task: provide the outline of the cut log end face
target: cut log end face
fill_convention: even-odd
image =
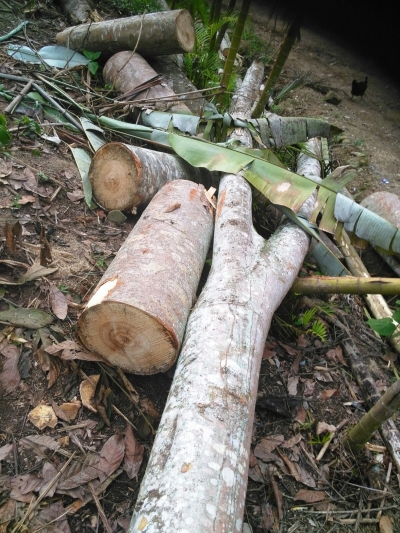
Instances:
[[[121,143],[108,143],[99,149],[93,158],[89,171],[89,176],[97,203],[106,210],[130,210],[138,204],[141,199],[137,192],[137,184],[140,180],[141,168],[140,162],[131,151]]]
[[[191,52],[193,51],[196,40],[195,30],[192,17],[188,10],[183,10],[178,13],[177,22],[177,37],[179,44],[185,52]]]
[[[102,302],[101,305],[95,305],[86,309],[79,318],[79,336],[88,349],[101,355],[110,365],[119,367],[130,373],[141,374],[152,374],[168,370],[176,360],[177,350],[167,329],[154,318],[141,310],[124,304],[113,302]]]

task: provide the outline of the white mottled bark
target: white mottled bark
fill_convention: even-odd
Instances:
[[[226,533],[241,532],[246,490],[249,453],[260,366],[264,345],[272,316],[296,277],[308,249],[309,239],[302,230],[291,224],[282,226],[267,243],[254,231],[252,224],[250,187],[245,180],[237,176],[228,175],[223,178],[220,188],[217,210],[212,269],[205,288],[189,318],[184,342],[173,382],[138,498],[129,533],[143,532],[148,533]]]
[[[267,242],[256,233],[252,225],[252,199],[250,186],[240,175],[225,175],[221,181],[217,205],[212,268],[205,287],[189,318],[184,341],[173,382],[138,497],[129,533],[238,533],[242,531],[251,437],[262,353],[272,316],[296,278],[309,246],[309,238],[301,229],[291,223],[281,226]]]
[[[153,56],[175,54],[192,51],[195,43],[195,33],[193,19],[186,9],[181,10],[165,11],[81,25],[65,29],[56,35],[57,44],[77,50],[83,48],[90,51],[113,53],[125,50],[134,50],[144,56]]]
[[[100,281],[78,321],[78,334],[88,349],[97,353],[112,365],[136,374],[149,374],[167,370],[175,361],[181,345],[188,316],[196,297],[196,292],[211,239],[213,226],[213,216],[212,209],[205,195],[204,187],[189,181],[178,180],[166,184],[152,200]]]

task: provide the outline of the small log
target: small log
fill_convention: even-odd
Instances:
[[[328,277],[314,276],[312,277],[306,277],[298,278],[292,285],[291,291],[303,294],[354,294],[363,295],[370,294],[391,295],[400,295],[400,280],[396,278],[372,278],[345,276],[343,277]]]
[[[97,51],[109,53],[114,53],[125,50],[134,50],[144,56],[152,56],[176,54],[193,51],[195,42],[195,33],[193,20],[188,10],[182,9],[180,10],[166,11],[99,22],[72,27],[66,29],[56,35],[57,44],[77,50],[83,48],[90,51]]]
[[[89,171],[89,177],[96,202],[107,211],[117,210],[134,212],[136,207],[147,204],[165,183],[175,180],[190,180],[209,185],[211,178],[211,173],[205,169],[194,168],[179,157],[117,142],[104,144],[93,156]]]
[[[82,341],[88,349],[102,356],[109,364],[137,374],[149,374],[165,371],[174,363],[180,348],[189,312],[195,300],[197,288],[211,239],[213,226],[213,214],[203,186],[189,181],[179,180],[165,185],[153,199],[128,237],[99,283],[78,321],[78,332]]]
[[[128,51],[122,51],[112,56],[105,64],[102,75],[105,83],[112,85],[115,90],[123,94],[129,93],[141,85],[146,83],[153,79],[157,76],[157,72],[153,69],[141,55]],[[146,98],[151,99],[160,99],[155,108],[162,110],[167,109],[177,112],[191,113],[190,109],[176,98],[176,101],[167,101],[163,102],[163,99],[171,99],[177,96],[164,80],[136,94],[134,99],[141,100]],[[133,99],[132,105],[135,104]]]

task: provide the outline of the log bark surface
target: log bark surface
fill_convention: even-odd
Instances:
[[[166,370],[174,363],[182,341],[188,315],[196,296],[196,291],[211,239],[213,226],[213,214],[203,186],[188,181],[178,180],[165,185],[153,199],[128,237],[99,283],[78,321],[78,334],[88,349],[97,353],[113,366],[117,366],[129,372],[140,374],[149,374]]]
[[[125,50],[134,50],[144,56],[153,56],[175,54],[193,51],[195,41],[195,33],[193,20],[187,9],[160,12],[82,25],[65,29],[56,35],[57,44],[77,50],[83,48],[90,51],[113,53]]]
[[[245,179],[227,174],[222,180],[218,200],[212,270],[205,287],[189,319],[184,343],[171,389],[138,498],[129,533],[168,533],[175,531],[191,533],[227,532],[241,532],[247,480],[249,454],[260,364],[266,337],[273,314],[296,277],[308,248],[309,240],[303,231],[291,224],[281,227],[267,243],[254,231],[252,224],[250,188]]]
[[[105,64],[102,75],[105,82],[112,85],[117,92],[128,93],[137,87],[149,81],[158,74],[140,54],[127,51],[122,51],[112,56]],[[156,107],[162,109],[168,107],[169,110],[177,112],[191,113],[190,109],[176,98],[176,102],[165,101],[161,100],[168,98],[169,100],[177,96],[165,81],[146,89],[135,96],[136,100],[145,99],[161,99]]]
[[[168,533],[175,531],[182,533],[242,533],[250,447],[260,365],[266,337],[273,314],[292,284],[301,266],[309,245],[309,238],[301,229],[291,223],[280,227],[267,243],[256,233],[252,225],[252,198],[250,186],[241,176],[225,175],[220,184],[217,208],[212,268],[205,287],[189,318],[185,338],[172,385],[138,497],[129,532]]]
[[[194,168],[179,157],[117,142],[105,144],[94,154],[89,171],[89,177],[95,199],[101,207],[108,211],[112,210],[131,211],[136,207],[147,204],[161,188],[165,184],[170,181],[183,179],[208,184],[211,179],[211,173],[205,169]]]

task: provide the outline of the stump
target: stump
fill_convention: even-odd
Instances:
[[[56,38],[57,44],[69,47],[75,50],[82,49],[98,52],[114,53],[125,50],[134,50],[144,56],[152,56],[177,54],[194,50],[195,38],[194,22],[188,10],[176,10],[152,13],[139,16],[135,16],[70,27],[57,34]]]
[[[102,146],[93,157],[89,171],[89,176],[96,202],[107,211],[113,210],[132,211],[136,207],[148,203],[162,186],[170,181],[184,179],[204,183],[207,187],[211,180],[211,173],[205,169],[194,168],[179,157],[117,142],[113,142]]]
[[[157,194],[144,212],[99,283],[78,321],[78,332],[82,341],[88,349],[102,356],[109,364],[137,374],[150,374],[167,370],[174,363],[180,348],[188,316],[196,297],[196,292],[211,239],[213,227],[213,214],[203,186],[189,181],[178,180],[165,185]]]

